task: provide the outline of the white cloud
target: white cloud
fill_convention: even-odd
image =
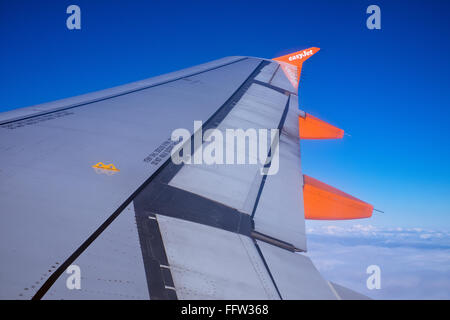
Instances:
[[[450,233],[441,231],[425,230],[421,228],[384,228],[359,224],[340,226],[333,223],[329,225],[316,225],[312,224],[308,226],[308,254],[323,276],[327,279],[355,290],[375,299],[450,299]],[[381,269],[382,282],[380,290],[368,290],[365,285],[367,277],[366,267],[373,264],[378,265]]]

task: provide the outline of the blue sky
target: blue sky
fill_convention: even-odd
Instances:
[[[323,49],[304,65],[300,89],[300,104],[302,109],[346,130],[350,135],[339,141],[302,141],[302,166],[305,173],[367,201],[385,212],[370,219],[357,222],[366,227],[387,230],[391,228],[427,228],[436,233],[450,229],[450,168],[449,164],[450,114],[450,41],[450,1],[401,1],[227,1],[110,1],[96,0],[46,1],[0,0],[0,112],[103,89],[173,71],[230,55],[246,55],[270,58],[313,46]],[[66,28],[66,7],[74,3],[81,7],[82,30],[70,31]],[[365,27],[366,9],[372,3],[381,7],[381,30],[369,30]],[[311,231],[334,226],[353,231],[355,221],[326,223],[307,222]],[[310,241],[321,269],[320,244],[314,236]],[[381,245],[377,236],[368,237],[376,255]],[[415,250],[426,250],[418,244]],[[420,239],[429,243],[435,239]],[[359,245],[356,237],[352,245]],[[431,250],[449,250],[445,247]],[[444,239],[450,234],[443,232]]]

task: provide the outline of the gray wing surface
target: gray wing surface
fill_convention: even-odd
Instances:
[[[1,235],[0,298],[7,299],[336,299],[334,292],[305,255],[306,246],[298,133],[298,99],[295,90],[275,62],[250,57],[228,57],[181,71],[90,94],[0,114],[0,215]],[[193,128],[193,121],[203,121],[203,130],[214,128],[223,131],[230,128],[280,129],[280,142],[270,147],[278,149],[280,157],[279,172],[274,175],[261,175],[262,165],[176,165],[169,158],[174,144],[169,137],[176,128]],[[68,267],[79,266],[81,274],[81,288],[70,289]],[[102,169],[100,163],[114,165],[115,170]]]

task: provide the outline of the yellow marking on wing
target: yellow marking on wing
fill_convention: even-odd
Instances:
[[[101,162],[99,162],[91,167],[105,170],[107,170],[119,172],[120,170],[115,167],[112,163],[107,165]]]

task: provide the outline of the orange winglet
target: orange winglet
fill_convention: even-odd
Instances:
[[[309,176],[303,175],[304,180],[303,191],[303,195],[305,219],[318,220],[342,220],[368,218],[372,216],[373,206],[354,197]]]
[[[338,128],[309,114],[305,113],[305,117],[299,116],[299,135],[301,139],[339,139],[343,138],[344,130]]]
[[[292,68],[293,70],[284,64],[280,64],[282,69],[286,75],[289,80],[296,89],[298,86],[301,74],[302,65],[304,61],[305,61],[321,49],[316,47],[312,47],[307,49],[279,57],[273,58],[273,60],[289,64],[296,67],[296,72],[295,74],[295,68]]]

